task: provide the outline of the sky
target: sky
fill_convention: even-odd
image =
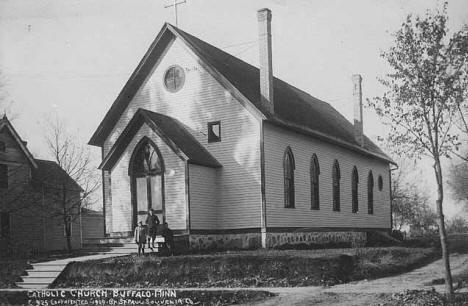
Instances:
[[[0,0],[0,77],[2,96],[13,102],[12,111],[15,115],[13,124],[36,158],[48,158],[44,140],[44,121],[46,117],[57,116],[66,122],[69,128],[83,144],[87,142],[164,23],[174,23],[174,10],[164,7],[168,2],[161,0]],[[383,91],[377,80],[389,70],[379,54],[391,46],[393,39],[392,35],[401,25],[408,14],[422,14],[438,5],[441,1],[421,0],[358,0],[354,1],[264,0],[186,0],[185,4],[178,6],[178,27],[254,65],[258,64],[257,26],[256,11],[266,6],[272,10],[273,70],[276,76],[331,104],[349,120],[353,116],[351,75],[358,73],[363,77],[363,99],[382,95]],[[468,1],[463,0],[448,1],[449,27],[454,30],[460,29],[462,24],[468,23]],[[369,137],[385,136],[386,130],[372,109],[364,109],[364,131]],[[433,198],[435,189],[431,165],[423,160],[414,175]],[[461,209],[451,201],[450,194],[446,204],[448,215],[456,215]],[[99,164],[100,152],[98,148],[90,147]]]

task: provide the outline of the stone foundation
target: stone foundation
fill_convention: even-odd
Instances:
[[[297,245],[301,244],[310,245],[345,244],[348,244],[353,247],[360,247],[365,246],[367,239],[367,232],[298,232],[276,233],[271,233],[271,232],[267,234],[267,244],[269,248],[279,247],[283,245]]]
[[[231,250],[234,249],[252,249],[261,248],[261,238],[260,233],[244,233],[240,234],[218,234],[196,235],[190,235],[189,242],[190,249],[194,250],[207,249]]]
[[[312,245],[343,244],[344,247],[358,247],[365,246],[367,239],[367,232],[283,232],[281,233],[267,232],[267,244],[268,248],[273,248],[285,245],[300,245],[298,244]],[[242,233],[240,234],[217,234],[195,235],[191,234],[188,239],[188,245],[191,250],[212,249],[214,250],[251,249],[261,248],[261,233]]]

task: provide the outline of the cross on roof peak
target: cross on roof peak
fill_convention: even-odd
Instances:
[[[177,6],[181,5],[186,3],[186,0],[181,1],[175,0],[171,0],[173,4],[165,5],[164,8],[168,8],[173,7],[174,9],[175,22],[175,26],[178,27],[178,15]]]

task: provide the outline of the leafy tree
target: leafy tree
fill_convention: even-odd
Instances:
[[[464,218],[459,216],[455,216],[455,217],[451,219],[448,223],[447,230],[450,233],[464,233],[468,232],[468,222]]]
[[[468,163],[464,162],[456,165],[451,166],[449,173],[448,180],[449,185],[453,192],[454,198],[464,205],[466,211],[468,211]]]
[[[398,148],[400,154],[420,158],[427,156],[432,160],[436,182],[437,194],[436,204],[439,221],[439,231],[445,268],[445,281],[447,293],[452,297],[453,289],[443,211],[444,188],[441,159],[450,156],[460,145],[457,133],[454,129],[454,121],[459,111],[458,107],[466,96],[468,71],[467,35],[466,31],[458,31],[448,37],[446,3],[442,9],[436,9],[434,13],[428,12],[422,17],[409,15],[394,36],[394,45],[386,52],[382,53],[382,57],[387,61],[392,71],[379,81],[387,88],[383,96],[375,98],[368,103],[391,129],[387,140]]]
[[[417,185],[407,176],[411,169],[408,160],[400,159],[396,162],[400,165],[398,169],[392,176],[392,189],[391,193],[392,205],[392,228],[400,231],[404,228],[410,228],[412,231],[415,230],[426,233],[437,227],[437,217],[434,211],[429,207],[429,199],[427,195],[419,189]]]

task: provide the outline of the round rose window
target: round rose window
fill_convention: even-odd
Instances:
[[[171,66],[166,72],[164,76],[164,84],[167,90],[171,92],[175,92],[180,90],[184,84],[185,80],[185,74],[183,69],[179,66]]]

